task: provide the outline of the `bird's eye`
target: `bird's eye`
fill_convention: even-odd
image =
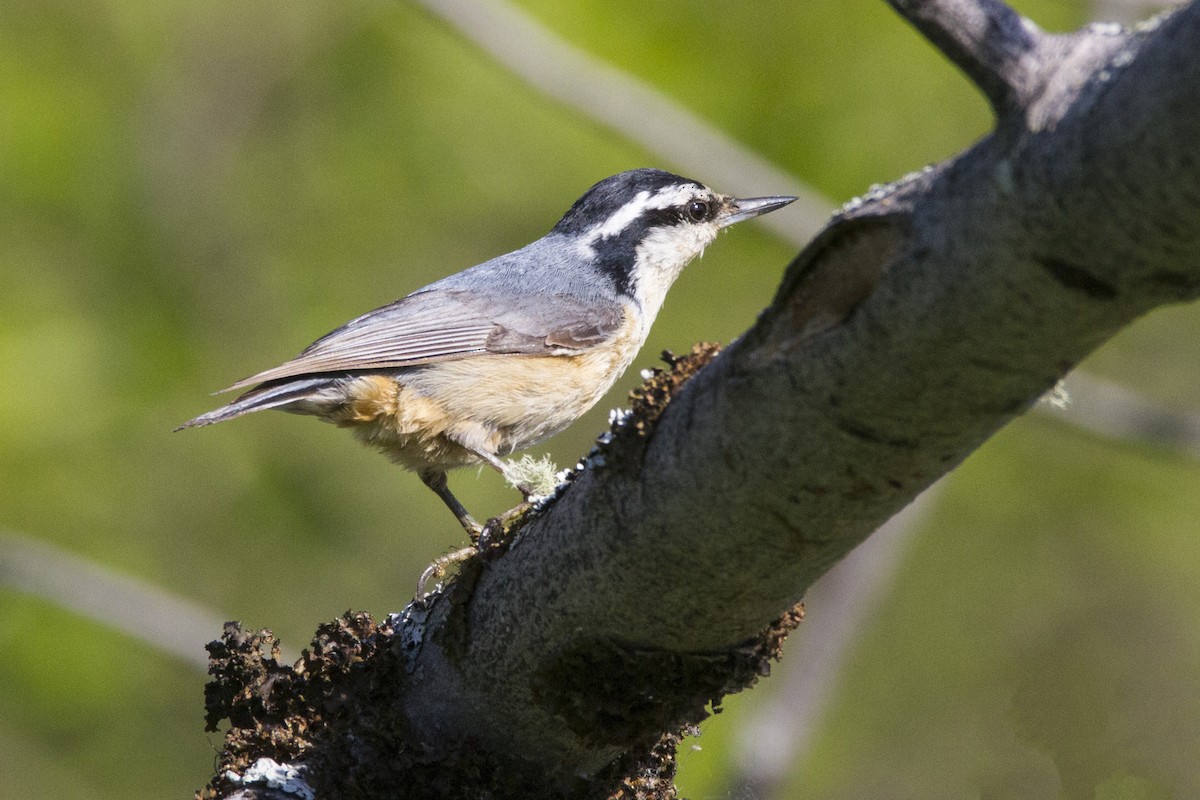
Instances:
[[[688,214],[693,221],[698,222],[702,222],[709,218],[710,212],[710,207],[708,202],[700,200],[695,200],[690,202],[687,208]]]

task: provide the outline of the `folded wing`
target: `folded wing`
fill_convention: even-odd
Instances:
[[[618,330],[626,312],[620,303],[570,295],[482,294],[467,289],[427,288],[357,318],[313,343],[293,360],[240,381],[222,391],[241,390],[261,383],[294,377],[406,367],[487,354],[506,355],[571,355],[602,344]]]

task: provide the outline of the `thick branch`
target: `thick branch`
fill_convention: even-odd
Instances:
[[[750,638],[859,541],[1031,403],[1097,345],[1150,307],[1196,296],[1200,278],[1200,71],[1200,6],[1193,4],[1153,30],[1126,36],[1082,35],[1038,100],[1044,128],[985,140],[954,161],[895,186],[840,216],[796,261],[775,304],[752,331],[683,388],[652,435],[640,464],[615,459],[582,475],[546,516],[526,528],[511,551],[486,567],[460,609],[438,602],[428,619],[432,629],[460,627],[462,648],[453,652],[430,642],[414,659],[423,677],[407,713],[430,739],[455,731],[495,732],[490,744],[518,755],[534,753],[574,775],[599,770],[625,743],[583,736],[531,689],[542,670],[589,643],[631,642],[683,653],[722,651]]]
[[[624,752],[651,744],[664,723],[694,720],[694,704],[669,704],[689,689],[704,697],[703,664],[740,663],[748,643],[850,549],[1029,405],[1097,345],[1151,307],[1200,295],[1200,6],[1197,2],[1134,33],[1087,32],[1060,38],[1053,54],[1043,50],[1039,91],[994,95],[1022,107],[994,134],[954,160],[849,205],[793,263],[775,301],[755,327],[683,387],[645,436],[625,434],[498,555],[468,565],[448,593],[412,607],[385,632],[367,635],[354,658],[325,659],[364,690],[363,711],[407,743],[373,740],[379,729],[351,731],[337,740],[361,772],[365,753],[414,753],[461,767],[464,751],[543,777],[547,787],[561,789],[608,769]],[[983,75],[1009,76],[1002,47],[997,56],[967,58]],[[966,11],[997,8],[949,1],[915,5],[925,15]],[[379,686],[399,683],[403,703],[380,709]],[[344,688],[332,694],[350,725],[359,713],[342,698],[357,696]],[[963,54],[986,38],[977,27],[955,39]],[[380,652],[397,661],[373,676],[368,670]]]

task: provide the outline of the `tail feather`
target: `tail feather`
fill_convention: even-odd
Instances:
[[[311,379],[287,380],[276,385],[266,384],[252,389],[226,405],[190,420],[177,427],[176,431],[189,428],[206,426],[238,417],[257,411],[285,406],[312,395],[314,391],[328,386],[332,381],[328,378],[309,378]]]

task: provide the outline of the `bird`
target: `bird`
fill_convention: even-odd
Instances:
[[[505,475],[504,456],[534,446],[567,427],[595,404],[632,363],[677,276],[728,226],[781,208],[797,198],[782,195],[741,199],[715,192],[702,183],[659,169],[644,168],[621,172],[591,185],[545,236],[517,250],[455,273],[354,319],[313,342],[294,359],[243,379],[218,392],[244,391],[230,403],[183,423],[176,430],[206,426],[270,408],[314,417],[350,430],[362,441],[414,473],[443,501],[474,540],[482,529],[448,488],[447,469],[485,464]]]

